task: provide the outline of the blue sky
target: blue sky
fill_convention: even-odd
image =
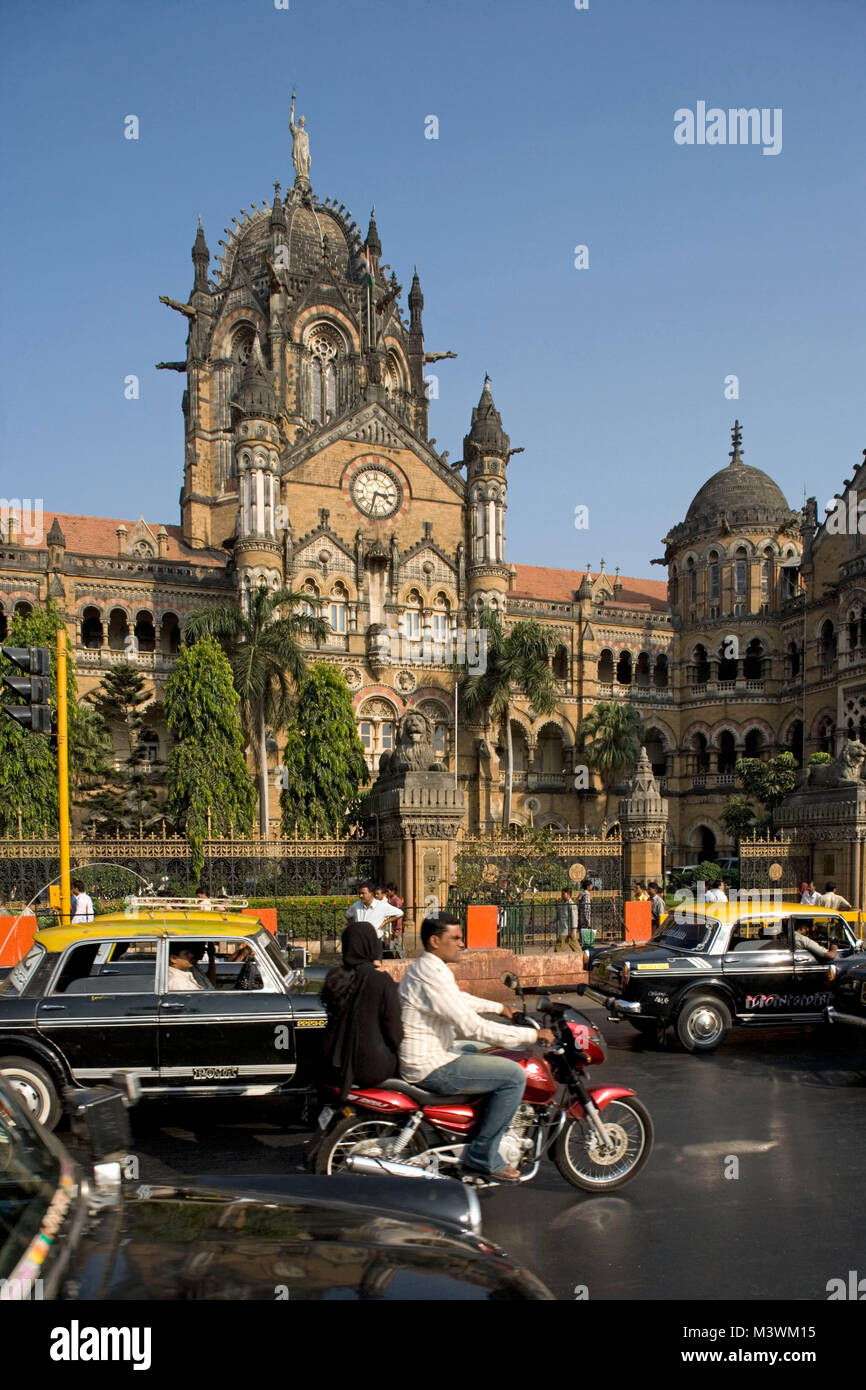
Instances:
[[[366,0],[293,0],[281,11],[269,0],[56,0],[30,5],[2,5],[2,358],[0,364],[1,493],[42,496],[48,509],[177,522],[183,458],[182,377],[152,366],[184,355],[185,325],[157,296],[186,297],[193,283],[190,250],[199,213],[213,254],[232,216],[292,181],[287,99],[294,84],[310,130],[313,190],[344,202],[364,229],[373,202],[384,253],[407,292],[417,262],[424,292],[426,346],[460,354],[438,368],[440,397],[431,408],[431,435],[456,458],[486,370],[512,443],[526,448],[509,466],[508,554],[513,561],[579,568],[603,558],[627,574],[663,577],[648,564],[704,479],[726,463],[733,416],[744,422],[744,460],[769,472],[798,506],[805,488],[823,505],[860,458],[863,440],[864,223],[862,62],[866,17],[863,0],[592,0],[586,12],[569,0]],[[707,106],[782,108],[782,153],[768,157],[756,146],[675,145],[674,111]],[[140,376],[140,400],[124,400],[124,377]],[[140,118],[139,141],[122,138],[129,113]],[[723,396],[728,373],[739,376],[739,400]],[[589,507],[589,530],[574,530],[577,505]],[[574,269],[575,246],[589,247],[589,268]],[[424,139],[428,115],[439,118],[439,139]]]

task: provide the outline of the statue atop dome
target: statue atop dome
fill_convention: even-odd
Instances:
[[[291,97],[290,120],[290,129],[293,139],[292,157],[295,170],[295,187],[306,189],[310,188],[309,174],[311,161],[309,146],[309,138],[304,115],[299,116],[297,125],[294,120],[295,106],[295,92]]]

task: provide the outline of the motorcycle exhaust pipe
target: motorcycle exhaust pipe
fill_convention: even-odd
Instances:
[[[350,1155],[346,1161],[346,1165],[349,1170],[356,1173],[373,1176],[385,1174],[398,1177],[423,1178],[434,1180],[439,1180],[444,1177],[440,1173],[403,1163],[383,1159],[379,1159],[364,1155]]]

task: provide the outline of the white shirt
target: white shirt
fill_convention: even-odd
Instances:
[[[168,990],[200,990],[204,988],[197,978],[194,970],[185,971],[169,965],[168,972]]]
[[[819,895],[816,904],[822,907],[837,910],[850,910],[851,905],[842,896],[832,891]]]
[[[71,918],[71,924],[90,922],[94,920],[94,908],[92,900],[86,891],[82,890],[77,894],[74,913]]]
[[[452,1050],[455,1039],[475,1039],[494,1045],[509,1047],[533,1043],[537,1037],[534,1029],[497,1024],[479,1017],[479,1013],[502,1013],[502,1005],[490,1000],[478,998],[460,990],[454,975],[446,964],[427,950],[423,956],[413,961],[399,986],[404,1036],[400,1051],[401,1077],[410,1082],[420,1082],[437,1068],[457,1059],[459,1054]]]
[[[720,888],[711,889],[706,890],[704,897],[706,902],[710,902],[723,903],[728,901],[726,894]]]
[[[801,896],[800,905],[818,905],[821,896],[817,892],[810,893],[807,891]]]
[[[403,917],[403,909],[392,906],[386,899],[379,900],[374,898],[367,908],[360,899],[347,909],[347,916],[355,921],[368,921],[373,927],[381,941],[383,934],[383,922],[388,918],[396,916]]]

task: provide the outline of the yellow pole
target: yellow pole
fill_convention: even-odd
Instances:
[[[67,640],[65,626],[61,626],[57,633],[57,737],[59,797],[60,882],[61,898],[61,925],[69,926],[71,917],[69,794],[67,695]]]

